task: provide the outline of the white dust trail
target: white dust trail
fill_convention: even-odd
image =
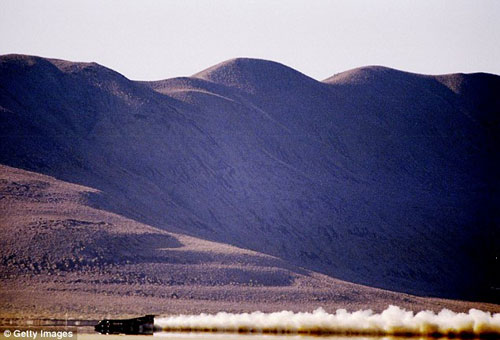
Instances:
[[[388,335],[438,336],[477,337],[500,337],[500,313],[494,314],[473,309],[466,313],[457,313],[444,309],[436,314],[431,311],[423,311],[415,314],[411,311],[407,311],[396,306],[390,306],[380,314],[374,313],[370,310],[362,310],[350,313],[343,309],[339,309],[333,315],[320,308],[311,313],[307,312],[296,313],[288,311],[269,313],[259,312],[236,314],[222,312],[215,314],[185,315],[172,316],[155,319],[155,328],[171,332],[224,332],[257,333],[310,334],[367,335],[383,336]]]

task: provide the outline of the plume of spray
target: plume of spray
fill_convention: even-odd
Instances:
[[[471,309],[468,313],[457,313],[444,309],[437,314],[431,311],[422,311],[416,314],[396,306],[391,306],[378,315],[371,310],[361,310],[350,313],[343,309],[339,309],[333,314],[327,313],[324,309],[319,308],[312,312],[300,312],[296,313],[288,311],[269,313],[258,312],[235,314],[223,312],[215,314],[183,315],[172,316],[155,319],[155,328],[171,332],[223,332],[256,333],[305,334],[383,336],[442,336],[465,337],[500,337],[500,313],[493,314],[475,309]]]

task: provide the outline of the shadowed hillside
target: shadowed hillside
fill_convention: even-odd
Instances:
[[[319,302],[328,305],[360,308],[369,299],[374,307],[382,308],[392,301],[417,304],[427,308],[438,308],[447,302],[420,300],[412,297],[347,283],[297,267],[277,258],[219,243],[210,242],[179,234],[170,233],[88,206],[90,196],[100,194],[97,190],[64,182],[42,175],[0,165],[0,208],[2,212],[2,227],[0,231],[0,268],[2,287],[0,295],[0,316],[60,316],[69,311],[73,317],[87,318],[107,314],[161,313],[215,311],[223,304],[227,310],[244,311],[260,309],[297,308],[296,304],[309,309]],[[466,308],[458,303],[457,308]]]
[[[367,67],[348,71],[319,82],[281,64],[263,60],[233,59],[189,77],[152,82],[134,82],[102,66],[10,54],[0,58],[0,163],[45,174],[96,189],[101,193],[88,196],[92,207],[113,212],[159,229],[254,250],[339,279],[406,293],[465,299],[493,299],[489,288],[498,284],[496,274],[498,250],[498,138],[500,77],[487,74],[425,76],[379,67]]]

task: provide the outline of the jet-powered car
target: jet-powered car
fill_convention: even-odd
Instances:
[[[154,315],[148,315],[136,318],[128,319],[123,319],[119,320],[115,319],[104,319],[100,321],[95,327],[95,331],[99,332],[103,334],[146,334],[153,334],[154,330]]]

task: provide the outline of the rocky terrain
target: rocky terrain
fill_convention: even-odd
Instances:
[[[497,302],[499,241],[498,230],[498,139],[500,77],[488,74],[418,75],[380,67],[365,67],[342,73],[320,82],[276,62],[251,59],[232,59],[189,77],[138,83],[100,65],[17,55],[0,56],[0,161],[2,165],[0,245],[3,311],[41,312],[49,301],[51,311],[77,310],[102,314],[103,308],[123,314],[132,303],[140,311],[175,309],[194,312],[221,308],[244,310],[318,305],[385,308],[388,303],[435,309],[447,303],[464,310],[471,304],[438,299],[443,298]]]
[[[89,206],[89,196],[100,193],[94,189],[64,182],[50,177],[0,165],[0,207],[3,214],[0,234],[1,264],[0,318],[14,318],[67,317],[80,319],[101,318],[106,315],[122,316],[152,313],[161,314],[192,313],[226,311],[272,311],[287,309],[299,311],[312,310],[320,306],[332,311],[338,308],[358,309],[370,307],[380,311],[392,303],[414,309],[440,309],[445,307],[465,311],[473,306],[500,312],[500,305],[462,302],[449,300],[422,298],[353,284],[292,265],[278,258],[224,244],[202,240],[186,235],[168,232]]]

